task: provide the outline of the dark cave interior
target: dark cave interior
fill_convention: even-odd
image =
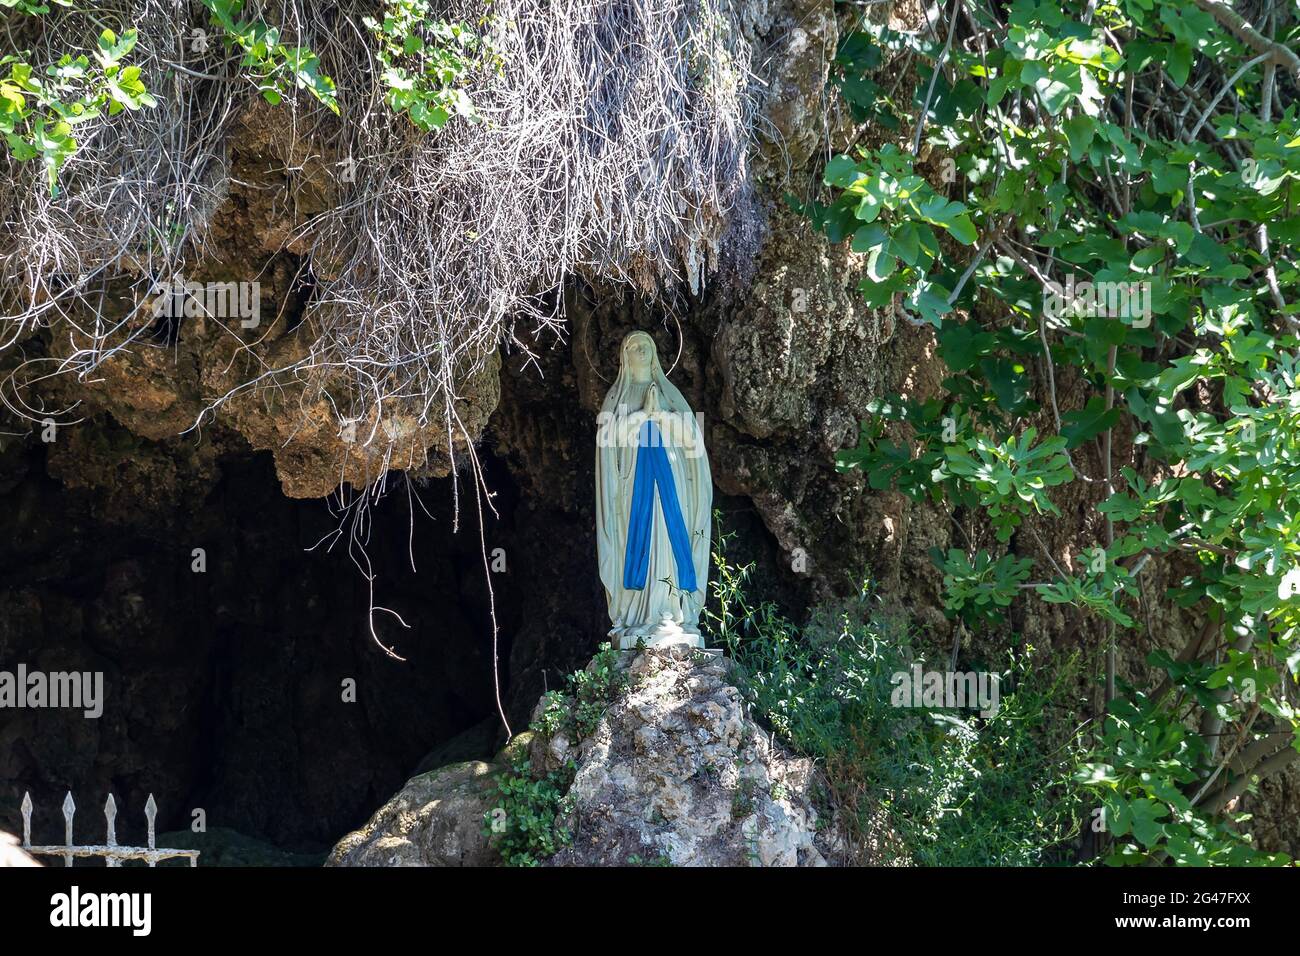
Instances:
[[[91,720],[69,709],[8,710],[0,727],[0,826],[15,831],[22,792],[29,789],[37,809],[34,837],[61,835],[60,803],[64,792],[95,808],[111,789],[120,805],[139,809],[151,791],[159,803],[161,829],[188,827],[194,808],[204,809],[208,826],[229,828],[287,846],[320,849],[393,793],[432,749],[495,717],[488,598],[476,533],[453,534],[449,478],[420,488],[413,534],[405,489],[370,507],[365,548],[375,576],[375,602],[401,615],[409,629],[384,612],[375,613],[376,634],[406,659],[386,655],[368,632],[368,583],[347,555],[348,538],[335,534],[340,518],[323,502],[285,499],[265,454],[223,461],[221,479],[206,500],[157,524],[118,526],[98,522],[94,494],[68,491],[45,475],[35,449],[26,478],[8,494],[18,505],[1,563],[0,659],[5,669],[104,672],[103,716]],[[489,547],[503,547],[508,571],[494,575],[493,588],[505,662],[518,624],[522,594],[509,570],[517,502],[508,472],[490,457],[485,463],[500,518],[489,525]],[[195,548],[202,549],[207,568],[195,572]],[[122,813],[127,832],[137,814]]]
[[[502,702],[515,733],[524,727],[538,695],[591,657],[608,622],[596,570],[589,496],[592,462],[579,458],[563,482],[535,483],[508,442],[490,434],[479,451],[492,497],[483,537],[496,566],[489,595],[470,485],[460,481],[460,532],[454,533],[452,479],[411,480],[397,474],[358,530],[374,575],[375,604],[402,615],[409,630],[385,611],[374,614],[376,634],[406,660],[390,658],[371,635],[367,580],[350,558],[338,511],[322,500],[293,500],[282,495],[268,453],[225,454],[219,460],[219,477],[206,494],[123,515],[119,500],[96,488],[69,488],[47,473],[47,449],[37,442],[10,444],[0,457],[8,529],[0,555],[0,670],[103,672],[103,714],[92,720],[73,708],[0,710],[0,829],[21,833],[20,800],[31,791],[34,842],[63,843],[62,799],[69,790],[77,801],[76,835],[100,838],[103,800],[112,791],[119,807],[117,830],[121,842],[144,839],[143,806],[150,792],[159,803],[158,831],[183,841],[200,810],[208,831],[262,842],[268,850],[321,855],[344,833],[362,823],[415,773],[459,760],[489,758],[505,740],[493,684],[491,606],[497,614]],[[714,503],[739,542],[737,556],[769,562],[776,552],[748,501],[719,496]],[[203,549],[205,570],[194,571],[195,548]]]

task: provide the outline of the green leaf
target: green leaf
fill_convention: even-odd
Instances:
[[[888,237],[885,229],[880,223],[869,223],[856,230],[850,245],[851,251],[858,253],[869,253],[880,248]]]
[[[1084,409],[1068,412],[1062,415],[1061,435],[1066,438],[1066,448],[1075,448],[1118,423],[1121,417],[1121,411],[1114,407],[1107,409],[1101,396],[1094,395],[1088,401]]]
[[[1180,88],[1186,84],[1192,64],[1192,49],[1188,44],[1180,42],[1170,46],[1165,62],[1165,70],[1175,86]]]
[[[964,245],[969,245],[975,242],[977,235],[975,228],[968,216],[963,214],[955,217],[947,227],[950,234],[959,242]]]
[[[829,161],[824,171],[823,180],[826,186],[846,188],[865,176],[859,169],[857,163],[849,157],[844,155],[837,155]]]
[[[1158,843],[1163,833],[1163,828],[1159,821],[1163,817],[1168,815],[1168,807],[1149,799],[1144,798],[1132,802],[1130,806],[1132,817],[1132,829],[1135,837],[1147,848],[1152,848]]]

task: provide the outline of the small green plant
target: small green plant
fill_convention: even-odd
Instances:
[[[581,739],[590,735],[595,729],[608,706],[626,684],[626,676],[616,668],[618,654],[609,643],[602,644],[588,667],[573,674],[570,681],[571,693],[574,699],[573,720],[574,739]]]
[[[550,738],[567,731],[571,720],[571,713],[569,705],[564,694],[558,691],[548,691],[543,695],[541,712],[531,725],[530,729],[546,737]]]
[[[554,737],[562,733],[574,742],[589,736],[595,729],[609,704],[626,684],[626,677],[617,667],[618,653],[608,642],[601,645],[587,668],[573,673],[566,678],[567,693],[552,691],[544,695],[542,712],[530,729],[547,737]]]
[[[100,35],[93,56],[66,54],[41,74],[20,55],[7,54],[0,58],[0,70],[7,68],[7,76],[0,72],[0,131],[13,157],[20,162],[39,160],[44,167],[51,195],[59,194],[58,173],[78,149],[75,127],[105,112],[110,115],[156,105],[141,79],[140,67],[123,63],[136,44],[137,34],[133,29],[120,36],[106,28]],[[29,5],[19,7],[25,12],[38,13],[47,10]]]
[[[32,2],[32,0],[0,0],[0,8],[16,9],[20,13],[31,15],[42,15],[50,11],[50,6],[44,3]],[[71,0],[50,0],[57,5],[65,7],[71,6]]]
[[[731,815],[733,819],[738,820],[745,818],[755,811],[755,800],[756,784],[752,778],[742,777],[732,796],[731,809]]]
[[[383,20],[367,17],[363,21],[378,42],[377,57],[382,68],[381,81],[385,89],[385,101],[395,112],[406,115],[415,126],[426,132],[441,129],[454,115],[470,121],[478,119],[474,106],[463,88],[465,79],[481,56],[494,63],[497,59],[488,39],[463,24],[431,19],[428,0],[385,0]]]
[[[627,865],[635,867],[670,867],[673,865],[670,859],[665,853],[648,859],[644,858],[638,854],[633,854],[627,858]]]
[[[577,769],[572,760],[545,774],[538,773],[527,759],[521,759],[497,778],[498,802],[484,814],[484,829],[508,865],[533,866],[571,843],[571,836],[563,820],[574,811],[572,800],[567,796]],[[544,695],[541,712],[529,728],[544,740],[564,735],[574,744],[591,734],[627,679],[617,668],[618,654],[609,643],[603,643],[586,669],[577,671],[567,677],[568,694],[553,690]]]
[[[321,72],[318,56],[308,47],[284,45],[281,41],[281,30],[260,21],[249,21],[237,19],[245,6],[243,0],[202,0],[214,23],[224,31],[227,45],[239,48],[244,53],[240,65],[249,72],[265,100],[275,106],[294,88],[306,91],[335,114],[339,113],[334,80]]]
[[[510,772],[501,774],[497,779],[498,802],[485,816],[485,831],[492,836],[495,845],[505,863],[514,866],[534,866],[571,843],[573,835],[561,821],[573,810],[572,798],[567,795],[572,782],[575,769],[572,762],[539,778],[532,771],[525,759],[516,764]]]

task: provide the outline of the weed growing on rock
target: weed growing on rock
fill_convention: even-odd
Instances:
[[[825,774],[831,803],[853,854],[864,862],[882,862],[873,855],[882,848],[924,866],[1034,865],[1061,859],[1074,837],[1082,809],[1081,790],[1071,777],[1084,758],[1078,730],[1053,718],[1073,666],[1059,668],[1049,682],[1035,675],[1027,656],[1009,662],[1002,675],[1003,694],[998,711],[987,719],[949,708],[894,706],[897,677],[916,664],[908,638],[864,595],[859,617],[848,613],[831,622],[815,619],[802,629],[781,615],[772,604],[748,605],[743,588],[750,569],[727,565],[724,541],[716,554],[715,606],[707,616],[717,638],[741,666],[740,686],[755,714],[792,748],[817,760]],[[903,847],[880,848],[881,822],[898,837]]]
[[[499,800],[485,815],[485,827],[506,864],[532,867],[571,843],[572,835],[564,820],[573,812],[572,800],[567,796],[577,770],[573,759],[568,759],[558,768],[543,772],[524,756],[496,780]],[[626,676],[618,667],[618,652],[608,643],[603,643],[587,667],[567,676],[567,694],[556,691],[545,693],[530,729],[542,744],[562,736],[573,745],[590,735],[627,682]]]
[[[570,691],[574,701],[572,709],[572,727],[574,740],[585,738],[593,732],[608,706],[626,684],[627,676],[617,669],[618,654],[609,643],[604,643],[587,668],[570,676]]]
[[[628,682],[626,675],[618,669],[618,652],[608,643],[603,643],[587,667],[568,676],[566,680],[567,692],[551,691],[543,696],[539,714],[530,727],[532,731],[549,739],[562,735],[572,742],[576,742],[590,735],[595,729],[606,709]]]

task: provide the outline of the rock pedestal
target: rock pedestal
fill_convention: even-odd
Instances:
[[[636,862],[699,866],[826,866],[830,840],[816,807],[819,786],[811,760],[790,756],[747,715],[724,658],[685,648],[666,648],[622,655],[629,684],[609,707],[593,733],[577,745],[559,749],[553,740],[544,757],[550,763],[572,758],[578,767],[570,793],[576,808],[570,823],[574,843],[549,861],[556,865],[624,865]]]
[[[487,865],[498,862],[483,828],[484,813],[496,806],[495,777],[525,754],[538,776],[571,765],[575,770],[569,793],[572,812],[558,822],[571,832],[571,844],[546,861],[547,865],[821,866],[836,856],[819,780],[810,760],[790,755],[748,716],[724,657],[685,647],[621,652],[616,667],[622,679],[591,732],[576,742],[559,732],[518,737],[494,763],[464,762],[415,777],[362,828],[339,841],[326,865],[347,866]]]

